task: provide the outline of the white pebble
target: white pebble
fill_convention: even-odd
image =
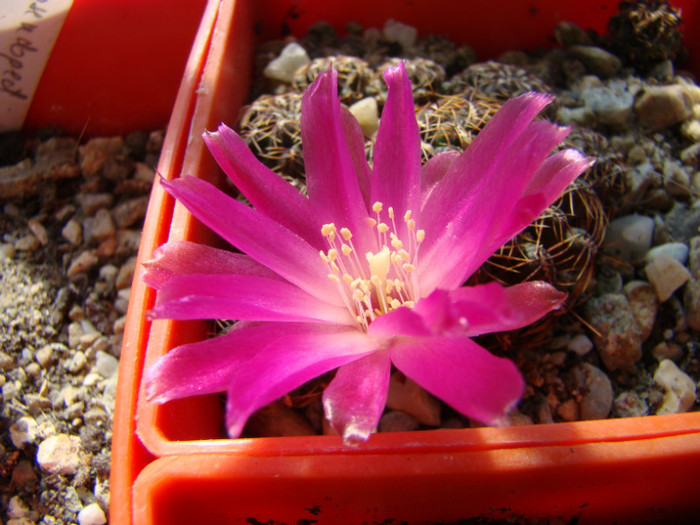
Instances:
[[[645,268],[646,275],[653,286],[660,302],[668,300],[675,291],[686,283],[690,277],[689,271],[678,261],[666,253],[663,253],[656,256]]]
[[[407,25],[392,19],[388,19],[385,24],[382,32],[385,39],[390,42],[399,43],[404,51],[414,46],[417,36],[417,30],[415,27]]]
[[[373,97],[367,97],[350,106],[349,111],[358,121],[365,137],[370,138],[377,132],[379,124],[378,107],[376,99]]]
[[[567,345],[567,349],[574,352],[579,355],[582,356],[586,354],[593,348],[593,344],[591,340],[584,334],[578,334],[571,339]]]
[[[105,514],[97,503],[91,503],[82,509],[78,514],[78,521],[79,525],[103,525],[107,522]]]
[[[686,264],[688,260],[689,248],[687,244],[680,242],[670,242],[672,243],[667,243],[651,248],[647,253],[645,258],[648,263],[661,254],[665,254],[675,259],[682,264]]]
[[[661,361],[657,370],[654,375],[654,379],[655,383],[662,387],[665,392],[662,404],[656,412],[658,414],[665,414],[682,413],[687,411],[692,407],[696,400],[696,386],[694,381],[686,374],[677,367],[675,363],[669,359]]]
[[[292,42],[285,47],[279,56],[271,61],[265,68],[263,73],[265,77],[290,84],[297,69],[311,62],[310,58],[304,48],[296,43]]]
[[[118,368],[119,364],[118,360],[113,356],[103,351],[97,351],[96,354],[95,371],[104,378],[108,378],[115,374]]]
[[[634,264],[642,260],[650,248],[654,229],[654,221],[651,217],[639,215],[627,215],[611,221],[607,229],[604,244],[608,247],[607,251],[612,254],[618,256],[623,260]]]
[[[34,443],[39,433],[39,428],[35,420],[28,416],[23,416],[10,427],[10,438],[13,444],[17,448],[21,448],[26,445]]]
[[[59,434],[46,439],[39,445],[36,457],[37,462],[42,470],[52,474],[72,475],[76,473],[82,462],[81,457],[82,451],[79,438],[63,434]]]

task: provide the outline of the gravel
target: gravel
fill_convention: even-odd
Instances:
[[[112,426],[121,338],[143,220],[163,136],[162,132],[89,140],[80,145],[72,138],[58,136],[49,129],[14,143],[23,157],[10,166],[0,167],[0,334],[0,505],[4,524],[104,524],[108,513]]]

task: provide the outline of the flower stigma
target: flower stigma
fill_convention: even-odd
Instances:
[[[373,319],[401,307],[413,307],[417,298],[417,286],[415,274],[418,248],[426,236],[424,230],[417,230],[410,209],[404,214],[403,219],[406,226],[407,238],[402,241],[398,236],[393,207],[387,209],[388,222],[383,221],[383,204],[377,201],[371,206],[376,218],[367,217],[367,225],[375,239],[376,250],[365,252],[364,257],[360,257],[352,241],[353,233],[347,228],[337,229],[334,223],[324,224],[321,231],[329,246],[328,250],[319,252],[322,260],[329,268],[328,278],[336,283],[345,304],[362,330],[366,332]]]

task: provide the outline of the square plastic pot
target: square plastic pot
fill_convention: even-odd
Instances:
[[[153,306],[155,294],[137,278],[133,284],[122,353],[114,428],[110,524],[117,525],[272,523],[451,523],[472,518],[602,523],[678,522],[700,512],[698,473],[700,469],[700,413],[519,427],[429,431],[374,435],[365,446],[344,447],[338,437],[322,436],[230,440],[222,433],[222,409],[218,396],[202,396],[156,406],[144,399],[141,382],[143,370],[174,346],[206,338],[207,323],[146,320],[146,312]],[[341,30],[346,21],[358,21],[366,27],[381,26],[389,17],[417,27],[421,33],[438,33],[473,46],[481,59],[507,50],[552,44],[548,37],[558,20],[571,20],[602,32],[617,3],[497,0],[489,2],[360,0],[350,3],[304,0],[227,0],[208,3],[188,63],[165,140],[159,171],[167,179],[188,173],[219,185],[223,178],[199,136],[222,122],[233,124],[248,93],[255,43],[289,33],[301,36],[311,24],[325,19]],[[217,239],[154,184],[139,254],[139,263],[150,258],[155,248],[170,239],[217,243]],[[687,36],[700,24],[695,2],[677,2],[684,10]],[[697,37],[685,41],[690,50],[700,50]]]

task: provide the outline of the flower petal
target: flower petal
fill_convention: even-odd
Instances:
[[[530,281],[505,288],[496,282],[483,285],[462,287],[451,293],[451,298],[454,302],[456,315],[467,320],[464,335],[472,337],[487,333],[512,330],[524,327],[538,320],[551,311],[560,308],[566,298],[566,294],[559,291],[548,283],[541,281]]]
[[[367,440],[378,424],[386,404],[391,367],[391,362],[386,350],[374,352],[362,358],[340,367],[335,376],[323,392],[323,403],[325,414],[332,427],[343,439],[346,444],[358,444]]]
[[[435,210],[427,204],[424,213],[442,217],[445,222],[438,230],[426,230],[427,246],[421,246],[419,278],[423,294],[436,287],[453,288],[462,284],[499,246],[520,232],[511,228],[520,224],[522,214],[517,205],[524,191],[543,163],[551,149],[564,138],[568,130],[543,121],[538,121],[530,124],[526,130],[495,158],[489,166],[479,164],[483,159],[476,158],[471,169],[481,167],[486,182],[482,182],[451,211],[453,217],[447,218],[445,209]],[[494,198],[498,198],[499,206],[494,206]],[[450,170],[462,160],[458,159]],[[511,149],[518,154],[510,154]],[[445,258],[447,252],[451,257]],[[437,186],[433,195],[438,191]]]
[[[346,227],[355,232],[361,231],[365,226],[367,211],[354,163],[359,159],[352,152],[347,140],[340,103],[337,94],[337,72],[333,70],[325,73],[321,73],[304,94],[302,101],[301,128],[308,195],[316,213],[328,223],[333,222],[339,228]]]
[[[384,78],[388,88],[387,100],[382,112],[373,158],[373,169],[371,202],[380,201],[386,206],[392,206],[397,216],[402,217],[407,210],[411,210],[416,217],[420,213],[421,163],[420,135],[416,118],[411,83],[406,72],[405,65],[402,61],[397,67],[388,68],[384,73]],[[405,224],[400,221],[398,234],[401,238]]]
[[[421,177],[422,183],[421,187],[422,199],[422,208],[435,186],[445,175],[453,163],[461,154],[456,151],[446,151],[437,154],[425,163],[421,171]]]
[[[221,123],[216,133],[205,132],[202,137],[219,165],[235,185],[257,210],[308,241],[318,249],[324,246],[319,224],[312,212],[312,208],[307,198],[294,187],[259,161],[242,138],[230,128]]]
[[[354,321],[346,307],[332,305],[305,292],[296,286],[283,281],[248,275],[214,274],[191,274],[182,276],[169,282],[159,290],[155,307],[149,312],[152,318],[191,319],[223,319],[261,321],[282,321],[291,322],[319,321],[355,326]]]
[[[342,300],[334,284],[326,276],[328,271],[320,258],[318,251],[301,238],[248,206],[231,198],[210,184],[194,177],[186,176],[171,181],[161,180],[163,187],[186,206],[188,210],[213,231],[258,262],[314,296],[323,299],[332,304],[342,305]]]
[[[309,329],[292,333],[288,331],[273,341],[256,344],[257,350],[256,355],[237,368],[230,378],[226,411],[226,426],[231,437],[239,436],[249,416],[263,406],[277,399],[308,381],[333,369],[361,358],[375,349],[376,342],[358,330],[325,325],[307,325]],[[272,325],[263,322],[258,328],[275,333],[280,329],[278,324]]]
[[[157,290],[170,281],[183,275],[192,274],[230,274],[249,275],[281,280],[277,274],[245,255],[237,253],[187,241],[173,241],[156,248],[152,259],[143,263],[144,271],[141,277],[147,285]]]
[[[487,424],[498,424],[517,403],[522,395],[524,388],[524,380],[514,364],[509,360],[495,356],[466,337],[436,337],[419,338],[397,338],[390,349],[391,360],[398,369],[432,394],[441,399],[456,410],[471,418]]]
[[[252,357],[257,350],[256,346],[246,339],[247,332],[235,329],[227,334],[198,342],[179,346],[169,351],[144,372],[147,400],[157,403],[162,403],[172,400],[190,396],[207,394],[225,391],[229,384],[229,377],[239,365]]]
[[[494,185],[493,173],[500,174],[494,168],[505,155],[516,157],[510,148],[511,144],[524,133],[534,118],[552,99],[546,94],[528,93],[506,102],[460,156],[452,164],[445,176],[441,179],[425,204],[425,210],[447,210],[442,214],[433,217],[432,213],[423,218],[422,226],[429,235],[434,230],[438,231],[452,217],[455,210],[463,208],[465,199],[469,201],[482,197],[484,184]],[[500,183],[503,177],[511,174],[503,174],[495,179]],[[497,196],[491,195],[492,200]]]
[[[369,327],[368,333],[373,336],[388,338],[396,336],[417,337],[431,336],[431,332],[422,319],[414,310],[406,307],[402,307],[380,316],[375,319]]]

